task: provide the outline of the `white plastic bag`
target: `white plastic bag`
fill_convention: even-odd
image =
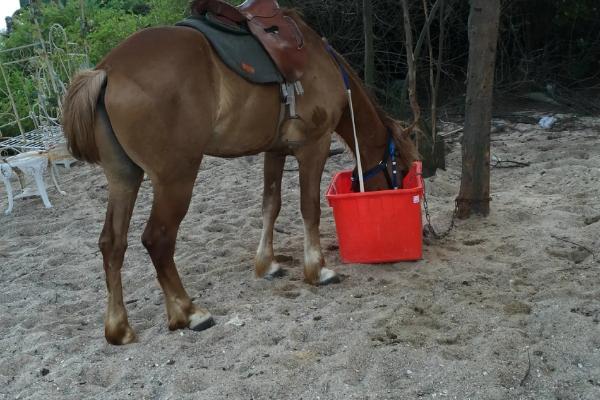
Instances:
[[[557,122],[557,118],[556,118],[552,116],[545,116],[540,119],[539,123],[538,123],[541,128],[545,129],[549,129]]]

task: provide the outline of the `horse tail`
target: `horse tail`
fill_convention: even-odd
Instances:
[[[104,88],[107,76],[105,71],[100,69],[88,70],[79,72],[72,80],[63,102],[63,112],[62,123],[64,132],[69,150],[73,156],[77,159],[91,163],[98,163],[100,160],[99,153],[95,138],[95,128],[96,110],[101,92]]]

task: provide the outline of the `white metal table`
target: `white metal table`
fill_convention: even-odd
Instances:
[[[0,154],[4,150],[10,150],[14,152],[21,153],[34,151],[49,150],[60,146],[64,146],[66,143],[61,126],[57,125],[39,127],[25,134],[5,139],[0,139]],[[61,164],[68,169],[76,161],[70,156],[54,161],[55,164]]]

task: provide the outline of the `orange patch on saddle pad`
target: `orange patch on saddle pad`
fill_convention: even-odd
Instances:
[[[242,63],[241,66],[244,71],[250,74],[254,74],[256,72],[254,67],[248,64],[244,63]]]

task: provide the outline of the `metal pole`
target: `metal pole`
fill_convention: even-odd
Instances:
[[[10,88],[10,85],[7,77],[2,63],[0,63],[0,71],[3,77],[6,86],[9,99],[10,100],[13,111],[16,118],[16,121],[23,139],[25,139],[25,132],[21,124],[21,119],[19,115],[15,101],[12,92]]]
[[[87,23],[85,15],[85,9],[84,0],[79,0],[80,9],[81,27],[81,35],[83,39],[85,57],[86,67],[89,65],[89,55],[88,57],[89,52],[87,40]]]

